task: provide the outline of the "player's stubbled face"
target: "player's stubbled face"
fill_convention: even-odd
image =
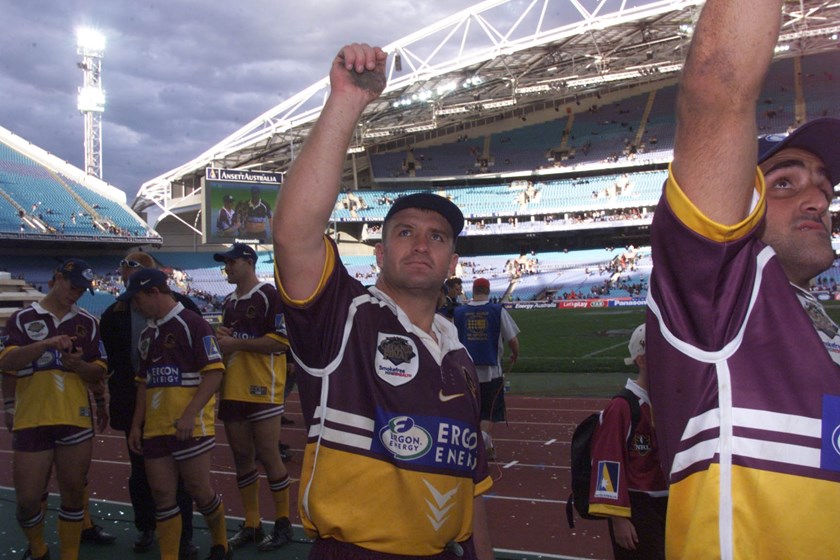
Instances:
[[[382,278],[386,283],[395,287],[433,289],[436,294],[444,280],[454,271],[457,255],[453,253],[454,245],[451,227],[446,219],[437,212],[414,208],[408,208],[397,213],[389,220],[383,233],[383,242],[377,246],[377,262],[382,272]]]
[[[831,244],[831,218],[828,210],[834,195],[833,188],[822,160],[810,152],[796,148],[790,148],[779,151],[760,165],[765,176],[767,205],[767,215],[762,240],[774,249],[788,276],[793,282],[801,285],[828,268],[833,262],[834,256]]]

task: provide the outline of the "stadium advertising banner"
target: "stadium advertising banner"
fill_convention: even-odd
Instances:
[[[271,221],[274,203],[279,189],[282,183],[282,175],[277,173],[210,168],[206,168],[203,183],[204,196],[202,209],[203,223],[203,243],[208,244],[227,244],[238,242],[253,244],[271,243]]]
[[[536,301],[504,302],[503,306],[508,309],[544,309],[548,308],[565,309],[589,309],[613,307],[634,307],[647,305],[644,298],[612,298],[610,299],[561,300],[557,301]]]

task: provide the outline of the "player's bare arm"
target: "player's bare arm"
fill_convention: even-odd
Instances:
[[[711,0],[706,3],[696,28],[679,87],[673,169],[677,181],[690,200],[709,218],[721,224],[732,225],[741,221],[748,215],[754,190],[755,164],[757,157],[755,106],[773,51],[781,22],[781,0]]]
[[[613,529],[616,542],[622,547],[629,550],[636,550],[636,546],[639,541],[635,528],[630,519],[625,517],[612,517]]]
[[[346,152],[358,120],[367,105],[379,96],[385,85],[385,68],[386,54],[379,48],[361,44],[344,46],[333,61],[330,73],[331,94],[299,155],[288,173],[275,210],[272,229],[277,266],[284,290],[293,299],[305,299],[313,294],[321,277],[326,255],[323,234],[338,195]]]
[[[142,428],[145,418],[146,388],[146,383],[138,383],[137,388],[134,414],[132,420],[132,424],[128,439],[128,447],[135,453],[142,455]]]
[[[263,354],[274,354],[284,352],[288,350],[289,346],[273,337],[265,335],[260,337],[246,339],[220,334],[217,330],[217,339],[222,353],[227,354],[237,351],[242,351]]]
[[[473,539],[477,557],[481,560],[493,560],[495,557],[491,544],[485,504],[483,496],[475,496],[473,503]]]
[[[0,372],[0,387],[2,387],[2,391],[4,407],[4,424],[10,432],[13,428],[13,424],[15,411],[16,385],[17,376],[9,373]]]

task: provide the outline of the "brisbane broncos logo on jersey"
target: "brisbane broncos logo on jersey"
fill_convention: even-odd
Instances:
[[[399,386],[411,381],[417,375],[419,363],[417,347],[409,337],[383,333],[379,333],[376,347],[375,368],[378,376],[390,385]]]

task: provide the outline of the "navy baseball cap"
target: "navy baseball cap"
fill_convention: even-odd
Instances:
[[[453,237],[456,239],[463,229],[464,223],[464,218],[460,209],[452,202],[447,198],[434,194],[426,192],[421,192],[400,197],[393,204],[389,210],[383,222],[383,225],[397,213],[403,210],[411,208],[416,208],[434,211],[443,216],[451,226],[453,231]]]
[[[94,273],[90,265],[86,261],[79,259],[71,258],[64,261],[56,271],[69,280],[72,286],[89,290],[91,294],[94,294],[93,283]]]
[[[129,301],[138,293],[144,290],[154,287],[159,287],[167,284],[168,279],[165,273],[155,268],[142,268],[133,274],[129,279],[125,291],[117,297],[117,301]]]
[[[234,202],[235,198],[231,195],[225,195],[223,198],[223,202],[227,203],[228,202]]]
[[[254,249],[247,245],[242,243],[235,243],[227,252],[214,254],[214,261],[223,262],[229,259],[244,258],[251,259],[255,264],[257,261],[257,255]]]
[[[840,119],[824,117],[807,122],[789,134],[770,135],[759,138],[758,153],[758,160],[759,164],[781,150],[787,148],[799,148],[814,154],[822,160],[828,172],[830,181],[834,185],[840,182]]]

